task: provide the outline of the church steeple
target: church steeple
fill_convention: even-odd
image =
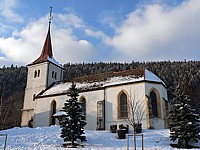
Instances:
[[[50,28],[52,16],[52,7],[50,7],[50,11],[49,22],[49,26],[48,31],[45,42],[43,46],[42,52],[38,59],[36,59],[33,63],[33,64],[42,62],[47,61],[49,57],[51,58],[53,57],[52,48],[51,41]]]
[[[42,49],[41,55],[32,63],[28,65],[27,64],[28,72],[27,81],[25,93],[23,110],[22,111],[22,117],[21,126],[27,126],[28,122],[29,122],[35,119],[36,109],[36,104],[37,100],[36,98],[38,94],[42,91],[46,89],[52,84],[55,82],[64,80],[63,79],[63,74],[64,68],[54,59],[52,51],[50,28],[52,16],[52,7],[50,7],[50,11],[49,22],[48,32]],[[37,126],[34,123],[38,121],[33,121],[33,126]]]

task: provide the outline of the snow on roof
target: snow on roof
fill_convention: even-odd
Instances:
[[[62,83],[59,82],[57,83],[52,87],[48,89],[43,93],[39,96],[44,96],[58,94],[67,93],[67,92],[71,86],[71,82],[68,82]],[[87,83],[81,83],[83,84],[79,83],[76,83],[76,87],[79,89],[86,87],[84,88],[86,88],[90,86],[95,85],[95,83],[91,84]]]
[[[116,85],[125,84],[135,82],[144,80],[144,77],[140,77],[130,76],[126,76],[124,77],[121,76],[117,77],[113,77],[107,80],[103,86],[104,87]]]
[[[62,67],[62,65],[57,62],[52,55],[52,57],[47,56],[49,57],[47,59],[52,63],[58,66]]]
[[[106,73],[97,75],[93,75],[85,77],[81,77],[73,79],[70,81],[62,82],[58,82],[56,83],[51,87],[39,95],[39,97],[51,95],[67,93],[70,87],[71,87],[72,81],[76,83],[76,87],[77,87],[79,91],[93,90],[110,86],[125,84],[142,81],[152,81],[162,83],[165,85],[163,81],[161,80],[155,75],[151,72],[147,70],[141,69],[144,71],[139,70],[139,72],[140,73],[135,74],[134,75],[134,70],[125,71],[114,73]],[[139,69],[135,70],[136,71],[138,71],[138,70]]]
[[[53,116],[53,117],[57,117],[66,116],[67,114],[67,113],[63,111],[58,111],[60,112],[56,112]]]
[[[164,82],[157,76],[150,71],[146,69],[145,70],[145,80],[150,81],[160,82],[164,84],[166,86]]]

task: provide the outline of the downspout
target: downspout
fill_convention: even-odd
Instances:
[[[104,102],[103,109],[103,113],[104,121],[103,123],[104,127],[104,131],[106,129],[105,126],[105,121],[106,117],[105,112],[105,103],[106,95],[105,86],[104,88],[104,97],[103,104]]]
[[[49,75],[49,64],[51,63],[47,62],[47,73],[46,78],[47,76],[46,85],[46,86],[44,90],[50,85],[48,85]]]
[[[62,78],[63,74],[63,70],[61,68],[60,80],[61,81],[63,80],[63,76]]]

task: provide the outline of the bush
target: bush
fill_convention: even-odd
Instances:
[[[110,132],[112,133],[116,133],[117,129],[117,125],[113,125],[115,124],[111,125],[110,126]]]

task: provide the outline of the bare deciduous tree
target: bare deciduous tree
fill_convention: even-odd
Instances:
[[[131,94],[129,96],[128,101],[127,105],[128,103],[128,107],[130,110],[128,112],[128,117],[129,118],[125,119],[127,123],[133,127],[134,131],[134,133],[142,132],[141,131],[142,122],[141,124],[145,111],[144,105],[144,101],[141,97],[139,100],[134,92],[133,96],[131,92],[130,92]]]

